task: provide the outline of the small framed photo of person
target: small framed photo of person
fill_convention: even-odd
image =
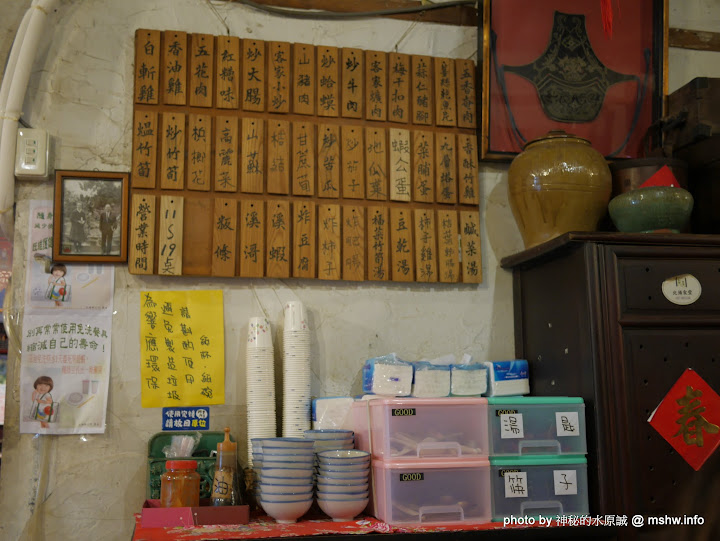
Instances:
[[[61,170],[56,172],[53,226],[53,260],[60,261],[97,263],[104,262],[123,262],[127,260],[127,247],[129,174],[121,172],[77,171],[65,171]]]

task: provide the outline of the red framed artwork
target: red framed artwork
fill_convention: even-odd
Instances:
[[[562,130],[589,140],[596,149],[609,158],[635,158],[643,155],[648,127],[663,115],[663,103],[667,90],[667,0],[617,0],[612,3],[612,32],[604,32],[601,0],[485,0],[484,7],[482,41],[483,59],[481,158],[486,159],[512,159],[528,142],[554,130]]]

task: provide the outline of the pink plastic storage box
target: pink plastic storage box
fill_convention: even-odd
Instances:
[[[396,398],[355,401],[352,408],[356,447],[371,452],[374,458],[386,460],[413,460],[435,457],[450,458],[488,456],[488,427],[487,398],[469,398],[449,397],[444,398]]]
[[[371,508],[377,518],[391,525],[418,525],[473,524],[491,522],[491,510],[490,465],[487,458],[468,458],[464,459],[430,459],[407,461],[387,461],[372,460],[373,486]]]

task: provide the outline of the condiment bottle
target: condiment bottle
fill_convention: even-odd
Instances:
[[[168,460],[166,463],[166,471],[161,478],[161,492],[160,501],[162,507],[195,507],[199,506],[200,493],[200,476],[197,471],[197,461],[193,460]]]
[[[237,444],[230,441],[229,436],[230,428],[224,428],[225,435],[225,439],[217,445],[217,457],[211,497],[214,506],[232,506],[241,504],[241,497],[239,489],[237,470],[237,454],[236,450]]]

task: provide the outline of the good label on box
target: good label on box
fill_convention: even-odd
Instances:
[[[414,473],[401,473],[398,479],[402,482],[407,481],[424,481],[424,473],[420,472],[416,472]]]
[[[391,416],[415,416],[416,414],[416,409],[414,408],[393,408],[391,412]]]

